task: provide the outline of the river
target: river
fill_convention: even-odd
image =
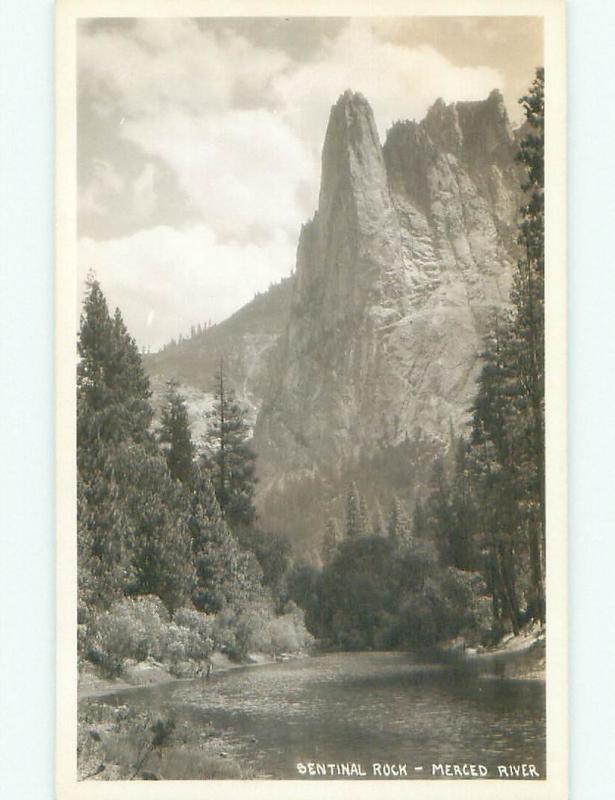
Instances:
[[[488,768],[488,778],[498,777],[498,764],[533,764],[540,777],[545,777],[545,684],[539,681],[514,681],[482,676],[460,666],[425,664],[400,653],[347,653],[322,655],[289,662],[237,669],[213,676],[209,681],[182,681],[122,692],[104,699],[110,704],[126,703],[173,715],[193,728],[215,725],[233,745],[234,752],[260,776],[283,779],[301,779],[297,765],[312,763],[356,763],[372,778],[372,763],[405,764],[409,778],[431,778],[433,764],[481,764]]]

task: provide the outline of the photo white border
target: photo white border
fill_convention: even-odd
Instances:
[[[56,789],[59,800],[134,798],[186,800],[249,796],[253,799],[291,796],[297,800],[317,798],[324,793],[333,798],[376,798],[384,791],[391,798],[443,798],[541,800],[565,800],[567,789],[567,531],[566,318],[566,180],[565,5],[559,0],[309,0],[104,0],[60,0],[57,5],[56,32],[56,397],[57,649]],[[184,17],[237,16],[431,16],[543,16],[545,41],[546,149],[545,166],[546,200],[546,443],[547,539],[547,779],[539,781],[490,780],[334,781],[313,780],[193,781],[136,782],[77,781],[76,534],[76,463],[75,334],[77,329],[76,228],[76,20],[85,17]]]

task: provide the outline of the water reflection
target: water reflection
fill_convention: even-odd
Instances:
[[[277,778],[297,779],[297,762],[356,762],[371,766],[372,762],[408,763],[409,777],[430,778],[431,763],[480,763],[489,767],[489,777],[497,777],[496,765],[512,763],[534,764],[542,778],[545,774],[545,687],[541,682],[486,680],[466,669],[417,663],[405,654],[381,653],[325,655],[282,664],[242,669],[214,676],[210,681],[187,681],[130,692],[130,703],[174,711],[178,718],[203,728],[210,723],[230,734],[243,759],[262,774]],[[117,694],[115,702],[126,702],[128,696]],[[425,768],[415,773],[414,766]]]

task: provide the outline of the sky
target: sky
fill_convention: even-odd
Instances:
[[[331,106],[346,88],[361,92],[372,105],[382,142],[391,123],[400,119],[421,119],[439,96],[447,102],[484,99],[494,87],[502,91],[513,125],[522,121],[517,99],[526,91],[542,58],[542,20],[529,17],[301,18],[98,19],[80,22],[78,35],[78,269],[81,290],[88,272],[94,271],[112,308],[119,305],[128,328],[141,347],[155,350],[198,323],[219,322],[293,270],[300,227],[316,210],[320,175],[320,154]]]

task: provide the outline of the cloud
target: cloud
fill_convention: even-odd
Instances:
[[[180,110],[171,111],[161,117],[146,117],[126,123],[122,128],[122,135],[139,144],[146,152],[159,158],[172,167],[182,189],[201,211],[202,219],[215,229],[221,238],[246,241],[256,227],[264,232],[281,228],[294,235],[306,215],[297,198],[297,192],[305,185],[316,187],[318,174],[312,159],[299,137],[283,120],[262,109],[250,110],[230,110],[214,115],[189,115]]]
[[[424,46],[409,48],[380,38],[380,25],[366,20],[354,19],[348,24],[335,39],[325,42],[320,58],[281,75],[272,84],[286,117],[293,128],[309,136],[313,147],[319,148],[323,140],[329,108],[341,93],[349,88],[362,93],[372,106],[381,139],[394,121],[401,119],[421,119],[436,99],[442,97],[446,102],[484,99],[492,89],[502,85],[502,76],[490,67],[460,67],[452,64],[432,47]]]
[[[229,29],[214,31],[205,30],[192,20],[142,20],[131,26],[91,31],[86,27],[80,39],[78,52],[80,75],[83,87],[105,87],[105,94],[111,93],[127,115],[158,115],[171,108],[183,108],[186,112],[199,114],[229,108],[240,92],[247,97],[261,97],[268,81],[288,65],[288,58],[280,51],[254,45]]]
[[[150,161],[143,169],[138,176],[133,182],[132,187],[133,204],[136,214],[143,217],[148,218],[154,209],[157,201],[156,184],[157,171],[155,166]]]
[[[102,215],[108,212],[110,203],[124,191],[125,179],[110,162],[102,159],[94,159],[91,166],[91,177],[84,188],[79,193],[79,212],[96,215]]]
[[[161,226],[138,232],[130,236],[105,241],[83,238],[79,241],[80,291],[81,296],[87,271],[94,270],[111,307],[119,306],[129,330],[141,345],[159,347],[194,324],[221,321],[252,299],[254,295],[290,272],[294,261],[294,249],[282,231],[275,231],[269,241],[262,245],[218,242],[215,232],[206,225],[197,225],[184,230]]]

